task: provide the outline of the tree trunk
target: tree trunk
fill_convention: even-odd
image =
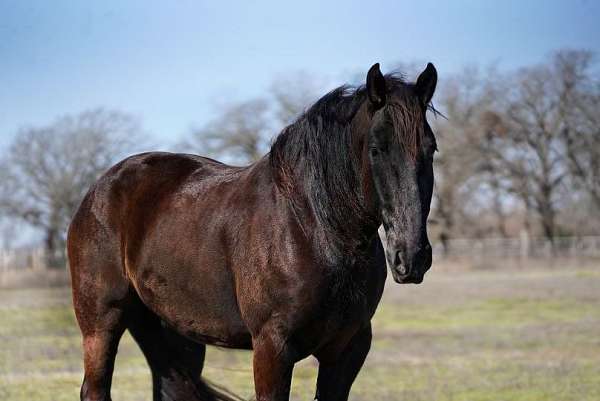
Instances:
[[[62,268],[66,266],[65,262],[64,241],[62,241],[60,234],[58,230],[54,228],[49,228],[46,230],[45,249],[45,262],[47,268]]]

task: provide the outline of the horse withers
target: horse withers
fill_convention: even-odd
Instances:
[[[377,63],[368,72],[366,85],[356,88],[342,86],[325,95],[278,135],[266,157],[247,167],[234,167],[196,155],[152,152],[131,156],[109,169],[87,193],[68,230],[68,248],[75,312],[83,337],[85,377],[81,388],[81,400],[108,400],[118,342],[125,329],[129,330],[145,355],[152,372],[154,400],[223,400],[229,397],[201,380],[206,344],[254,350],[253,363],[256,398],[260,401],[287,401],[294,363],[312,354],[319,360],[316,399],[324,401],[345,400],[371,346],[371,320],[383,292],[387,260],[396,283],[420,283],[431,264],[431,249],[426,230],[433,185],[432,158],[437,145],[425,116],[436,86],[437,72],[431,63],[412,84],[392,74],[383,77]],[[382,223],[386,233],[387,245],[385,252],[376,231]]]

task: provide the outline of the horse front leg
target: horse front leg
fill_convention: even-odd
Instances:
[[[340,352],[328,353],[328,350],[316,356],[319,361],[319,369],[315,399],[319,401],[346,401],[349,395],[350,389],[365,360],[370,348],[372,336],[370,323],[353,336],[350,341]]]
[[[254,352],[253,361],[254,378],[256,397],[256,401],[289,401],[290,388],[293,368],[295,362],[291,348],[282,337],[264,329],[265,333],[253,338],[253,348]]]

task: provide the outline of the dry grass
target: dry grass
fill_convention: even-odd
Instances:
[[[600,394],[600,266],[593,264],[578,268],[554,266],[550,269],[531,269],[452,272],[442,267],[431,272],[421,286],[398,286],[390,282],[374,322],[374,343],[364,368],[353,388],[351,400],[446,400],[451,401],[504,400],[528,401],[545,400],[599,400]],[[71,309],[69,288],[63,286],[52,288],[12,288],[0,290],[0,400],[76,400],[82,376],[79,333]],[[112,395],[115,401],[151,399],[150,378],[143,357],[127,333],[120,345]],[[244,397],[252,396],[251,353],[210,348],[205,372],[208,378],[231,388]],[[317,365],[313,359],[307,359],[299,364],[294,372],[292,400],[312,399]]]

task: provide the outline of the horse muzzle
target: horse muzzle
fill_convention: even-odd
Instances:
[[[431,246],[429,244],[418,250],[412,258],[406,258],[400,250],[390,249],[386,252],[386,258],[395,282],[401,284],[405,284],[410,283],[415,284],[419,284],[423,281],[425,273],[428,271],[432,263],[432,253]]]

